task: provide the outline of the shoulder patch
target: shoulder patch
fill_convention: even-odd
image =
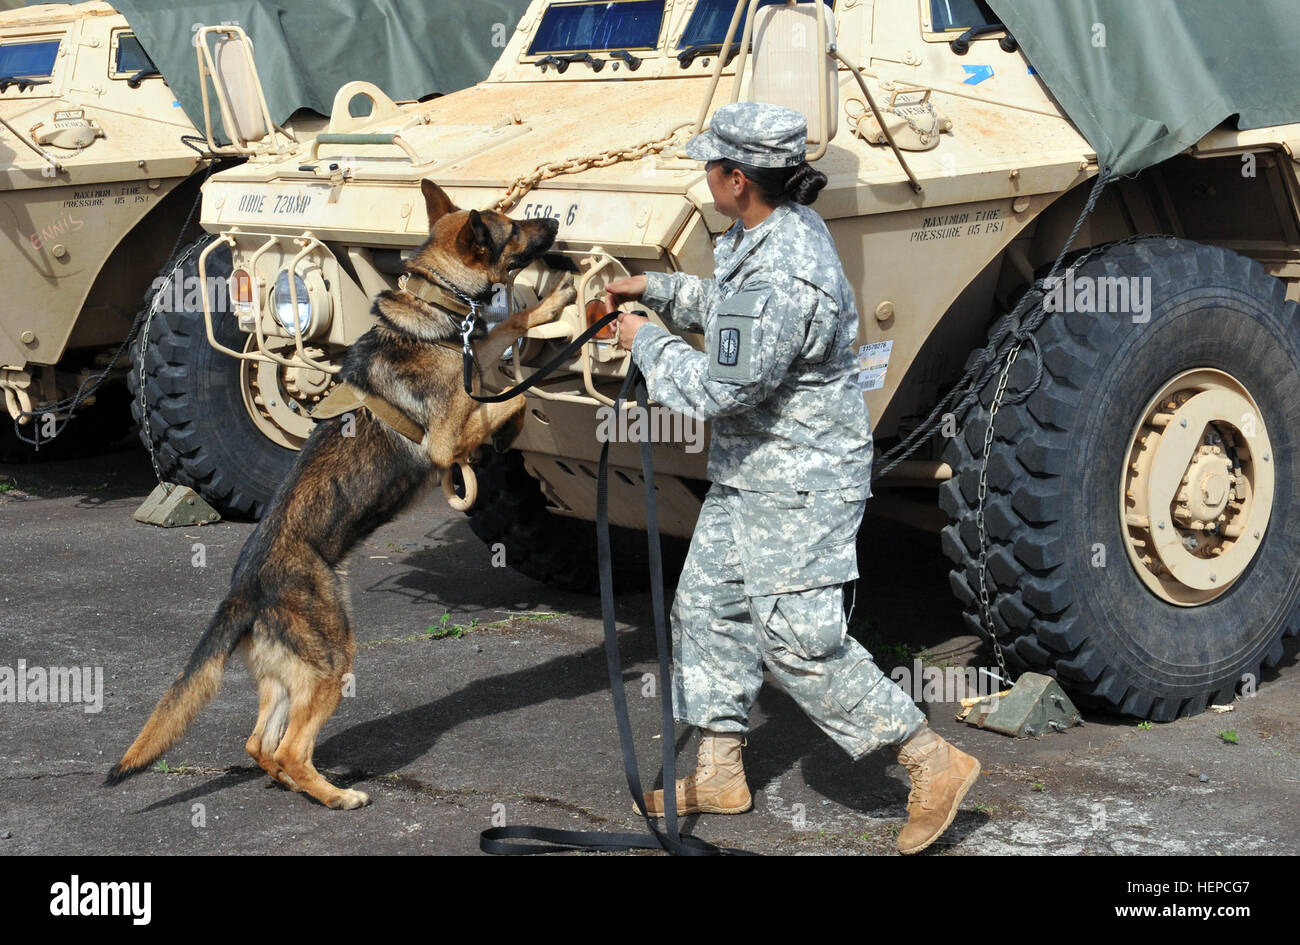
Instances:
[[[719,334],[718,364],[730,366],[737,364],[740,341],[740,333],[738,328],[721,328]]]
[[[713,314],[709,344],[711,354],[709,373],[711,379],[746,385],[757,379],[760,360],[758,348],[761,340],[760,319],[771,291],[769,286],[749,287],[720,301]]]

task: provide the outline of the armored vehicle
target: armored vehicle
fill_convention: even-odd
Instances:
[[[1300,202],[1294,96],[1269,93],[1297,87],[1294,27],[1278,4],[1236,29],[1232,48],[1256,51],[1222,69],[1222,22],[1191,5],[1003,0],[621,0],[617,2],[533,2],[516,24],[486,81],[403,112],[375,87],[357,83],[340,91],[325,134],[287,156],[256,158],[214,176],[203,186],[201,226],[215,237],[196,254],[194,271],[229,276],[229,309],[173,307],[139,350],[158,451],[167,467],[219,504],[256,511],[274,489],[351,342],[370,326],[369,299],[398,284],[403,256],[426,237],[419,181],[431,177],[459,204],[558,220],[556,251],[500,290],[496,312],[532,303],[568,272],[577,273],[579,300],[556,322],[533,331],[485,374],[490,388],[523,379],[601,312],[602,286],[613,277],[655,269],[710,274],[713,239],[731,224],[713,205],[702,168],[681,147],[721,102],[750,98],[798,108],[809,118],[809,160],[830,179],[816,205],[834,235],[859,303],[860,380],[873,422],[879,484],[930,485],[951,523],[941,533],[954,593],[1009,675],[1029,667],[1055,675],[1081,703],[1163,721],[1230,700],[1278,660],[1300,617],[1300,456],[1296,442],[1300,402]],[[481,457],[471,528],[523,572],[572,587],[591,587],[597,430],[629,361],[609,338],[596,338],[562,371],[531,391],[527,423],[510,453]],[[664,533],[687,539],[705,489],[705,452],[687,437],[656,443],[659,520]],[[645,526],[635,441],[612,445],[611,520],[633,538]],[[229,403],[218,424],[186,406],[218,392]],[[224,424],[237,412],[261,438],[232,440]],[[192,362],[200,336],[226,361]]]
[[[0,205],[3,209],[5,239],[0,242],[0,269],[5,275],[0,303],[0,384],[10,416],[23,418],[23,424],[0,423],[0,460],[14,461],[32,453],[46,439],[45,456],[121,437],[131,424],[124,383],[126,357],[119,350],[148,287],[184,226],[198,194],[197,174],[208,162],[182,139],[197,133],[125,18],[106,3],[36,5],[0,13]],[[77,392],[86,392],[100,374],[111,382],[80,400],[75,421],[65,430]]]

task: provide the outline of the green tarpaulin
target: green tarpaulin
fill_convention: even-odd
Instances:
[[[1237,128],[1248,129],[1300,121],[1300,3],[1295,0],[988,0],[989,5],[1022,46],[1025,54],[1072,121],[1098,153],[1101,164],[1124,176],[1176,155],[1233,114],[1238,116]]]
[[[202,108],[192,36],[195,25],[236,23],[250,36],[272,118],[279,123],[303,107],[328,116],[336,90],[350,80],[369,80],[396,100],[417,99],[433,93],[448,93],[474,84],[487,76],[528,2],[524,0],[297,0],[214,2],[188,2],[184,0],[110,0],[126,18],[194,124],[202,128]]]

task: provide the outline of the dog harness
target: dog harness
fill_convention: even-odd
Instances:
[[[345,381],[337,386],[315,407],[311,414],[313,419],[320,420],[338,416],[364,408],[383,423],[412,442],[422,443],[425,431],[422,426],[393,404],[375,394],[366,392]]]

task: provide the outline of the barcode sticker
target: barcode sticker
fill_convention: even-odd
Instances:
[[[880,389],[884,386],[893,344],[892,340],[861,345],[858,352],[859,364],[859,387],[864,391]]]

